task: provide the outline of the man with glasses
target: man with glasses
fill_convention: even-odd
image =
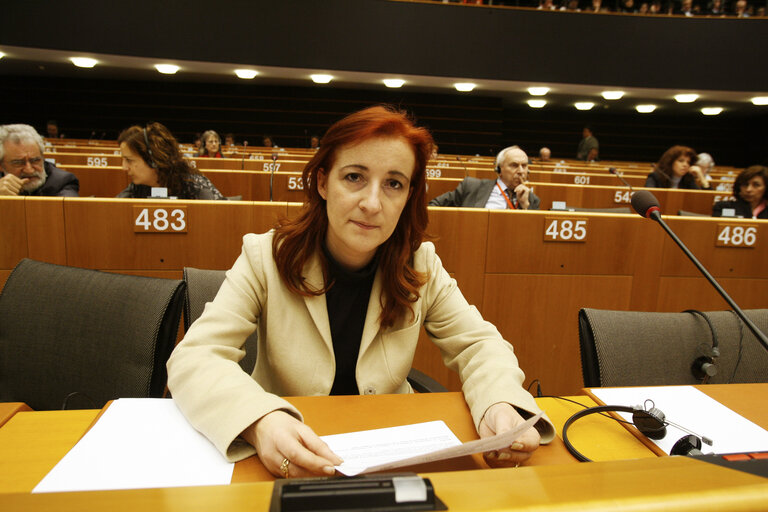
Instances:
[[[466,207],[497,209],[526,209],[535,210],[539,208],[540,200],[527,185],[529,157],[519,146],[511,146],[501,151],[497,156],[495,169],[498,175],[498,179],[479,179],[471,177],[465,178],[455,190],[443,194],[429,201],[429,206]]]
[[[21,195],[38,196],[63,196],[78,197],[79,181],[75,175],[57,168],[54,164],[45,161],[43,157],[44,144],[39,134],[29,125],[16,124],[0,126],[0,196],[17,196]]]

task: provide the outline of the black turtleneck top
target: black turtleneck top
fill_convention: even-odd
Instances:
[[[338,264],[323,244],[323,249],[328,262],[329,280],[332,284],[326,293],[326,301],[336,365],[335,377],[330,395],[355,395],[359,394],[355,373],[359,350],[374,278],[378,265],[378,255],[365,267],[358,271],[349,271]]]

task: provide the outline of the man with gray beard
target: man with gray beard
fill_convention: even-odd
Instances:
[[[54,164],[45,161],[43,157],[44,145],[42,139],[32,126],[21,124],[0,126],[0,196],[62,196],[77,197],[79,190],[79,181],[75,175],[57,168]]]

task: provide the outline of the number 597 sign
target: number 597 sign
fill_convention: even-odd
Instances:
[[[173,208],[158,206],[147,207],[134,205],[133,209],[134,227],[134,232],[147,233],[182,233],[187,232],[186,206],[178,206]]]

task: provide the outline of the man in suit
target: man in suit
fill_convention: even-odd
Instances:
[[[0,195],[11,196],[27,195],[32,196],[64,196],[77,197],[79,190],[79,181],[75,175],[57,168],[54,164],[43,160],[44,143],[42,139],[32,126],[21,124],[0,126]]]
[[[517,146],[511,146],[498,153],[496,160],[496,171],[499,177],[495,180],[466,177],[456,189],[436,197],[429,202],[429,206],[444,206],[498,209],[530,209],[534,210],[539,208],[540,200],[525,183],[528,177],[528,155]]]

